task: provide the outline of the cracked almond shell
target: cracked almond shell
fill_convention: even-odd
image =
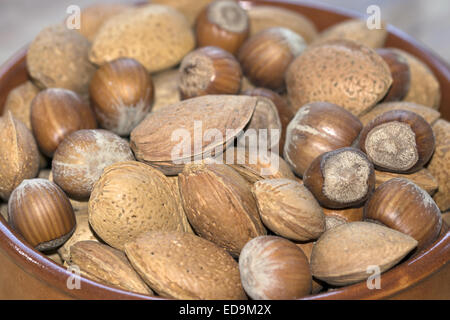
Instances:
[[[263,100],[258,97],[223,95],[209,95],[190,99],[168,106],[161,110],[149,114],[131,133],[131,146],[138,160],[149,164],[158,168],[168,175],[175,175],[181,172],[185,163],[190,162],[195,156],[196,160],[201,156],[205,158],[213,156],[216,149],[220,152],[234,141],[235,137],[242,131],[249,122],[256,107]],[[203,133],[209,132],[220,133],[220,139],[216,136],[211,139],[202,139],[202,144],[194,148],[194,132],[199,130],[199,123]]]
[[[295,59],[288,69],[286,75],[286,81],[288,94],[291,105],[298,110],[305,104],[315,101],[327,101],[343,107],[357,116],[369,110],[385,96],[391,85],[393,80],[388,65],[373,49],[349,40],[331,40],[317,45],[311,46]]]
[[[139,62],[150,72],[157,72],[177,65],[185,55],[195,47],[195,39],[189,23],[185,17],[175,9],[163,5],[151,4],[124,12],[107,21],[99,30],[92,44],[89,56],[91,62],[98,65],[123,57],[133,58]]]
[[[123,252],[95,241],[81,241],[70,247],[70,264],[78,266],[83,274],[88,277],[92,276],[94,280],[122,289],[138,293],[152,295],[153,291],[148,287],[133,268]]]
[[[12,116],[11,112],[7,112],[4,116],[0,118],[0,198],[7,200],[13,191],[23,180],[33,178],[37,176],[39,169],[39,154],[37,144],[30,130],[21,121],[17,120]]]
[[[314,246],[311,256],[311,268],[313,276],[332,285],[339,286],[348,285],[362,281],[368,278],[370,274],[367,271],[369,266],[378,266],[381,272],[388,270],[399,262],[411,251],[416,247],[417,241],[409,236],[389,228],[374,223],[364,222],[353,222],[338,226],[327,231],[321,236]]]
[[[100,178],[95,184],[89,200],[89,221],[96,234],[104,241],[112,247],[123,250],[125,243],[131,241],[141,234],[150,230],[185,231],[183,226],[182,217],[170,182],[160,171],[140,162],[131,161],[116,163],[106,168]]]
[[[256,202],[251,192],[251,185],[232,168],[224,164],[193,164],[186,165],[183,171],[179,176],[179,185],[185,211],[190,223],[198,235],[218,245],[237,257],[244,246],[250,239],[267,233],[260,219]]]
[[[188,233],[172,232],[148,232],[125,245],[125,253],[133,266],[149,286],[159,294],[164,297],[195,300],[203,299],[212,300],[238,299],[242,300],[247,299],[241,284],[238,264],[226,251],[214,244],[202,238]]]
[[[63,88],[71,90],[83,95],[87,93],[90,80],[95,70],[95,66],[90,63],[88,59],[88,53],[91,46],[89,41],[77,31],[68,29],[64,23],[44,28],[31,43],[27,53],[27,67],[30,75],[34,81],[41,89],[48,88]]]

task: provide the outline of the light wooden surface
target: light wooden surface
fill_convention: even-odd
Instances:
[[[382,18],[418,39],[436,52],[447,61],[450,61],[450,41],[448,41],[450,30],[450,0],[445,0],[322,0],[309,2],[329,4],[355,10],[361,13],[365,14],[368,6],[374,4],[380,6]],[[61,21],[66,15],[66,8],[70,5],[77,5],[82,8],[94,3],[105,2],[118,2],[135,3],[137,0],[41,0],[37,1],[23,0],[0,0],[0,65],[26,43],[30,42],[41,29],[48,25]]]

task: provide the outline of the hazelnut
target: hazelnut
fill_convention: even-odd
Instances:
[[[325,102],[314,102],[303,106],[296,114],[293,120],[288,125],[284,150],[284,158],[291,166],[298,176],[302,176],[312,161],[317,157],[323,153],[345,147],[351,146],[358,136],[362,128],[361,122],[353,115],[348,111],[336,105]]]
[[[296,112],[293,108],[292,109],[286,100],[277,93],[269,89],[263,88],[253,88],[242,92],[243,95],[255,96],[259,96],[267,98],[271,100],[274,104],[278,112],[281,124],[281,134],[279,146],[280,146],[280,154],[283,154],[284,146],[285,146],[287,126],[294,117]]]
[[[384,102],[399,101],[403,99],[409,91],[411,75],[410,74],[409,64],[407,63],[406,59],[392,49],[383,48],[375,50],[383,59],[388,65],[393,79],[392,84],[387,94],[383,99]]]
[[[14,230],[21,234],[28,243],[40,251],[44,251],[57,248],[70,238],[75,228],[76,222],[74,212],[70,203],[67,197],[64,193],[56,184],[44,179],[33,179],[29,180],[24,180],[12,193],[8,203],[9,222]]]
[[[273,232],[283,237],[299,241],[306,241],[316,239],[325,231],[325,217],[319,204],[310,191],[303,185],[293,180],[285,179],[265,179],[255,183],[252,188],[252,192],[256,200],[261,218],[264,224]]]
[[[312,285],[312,279],[308,259],[300,248],[293,243],[283,238],[271,236],[260,236],[249,241],[243,249],[239,258],[239,268],[244,289],[251,298],[257,300],[278,300],[297,299],[310,294]]]
[[[179,85],[183,100],[184,99],[211,94],[237,94],[240,90],[241,86],[242,74],[241,68],[235,57],[228,52],[218,47],[207,46],[196,50],[188,54],[182,61],[179,72]]]
[[[279,27],[275,27],[264,30],[257,34],[251,37],[244,43],[239,52],[238,58],[241,64],[244,73],[249,79],[253,83],[258,86],[265,87],[275,90],[282,90],[285,85],[285,73],[291,62],[305,50],[306,44],[302,37],[289,29]]]
[[[197,19],[195,28],[197,43],[199,47],[210,46],[214,46],[219,47],[235,55],[248,36],[249,32],[249,23],[247,14],[236,1],[226,0],[216,0],[207,6],[199,15]]]
[[[89,90],[94,109],[100,126],[122,136],[127,136],[140,123],[150,110],[153,97],[153,84],[151,76],[141,64],[135,60],[130,58],[120,58],[110,62],[104,63],[95,73],[90,84]]]
[[[410,111],[402,110],[391,110],[379,116],[366,125],[361,132],[359,144],[362,151],[366,153],[377,169],[386,171],[399,172],[414,172],[419,170],[430,160],[435,148],[435,140],[432,128],[422,117],[417,114]]]
[[[31,122],[34,135],[41,151],[46,155],[51,157],[62,140],[72,132],[82,129],[89,129],[96,128],[96,123],[95,116],[89,105],[83,102],[79,95],[72,91],[65,89],[55,88],[52,88],[39,92],[32,102],[31,109]]]
[[[63,140],[56,150],[52,163],[52,172],[54,182],[64,190],[71,198],[79,200],[88,200],[95,183],[100,177],[104,169],[108,166],[114,163],[123,161],[134,160],[134,157],[128,142],[111,132],[104,130],[80,130],[71,134]]]
[[[432,198],[427,192],[409,180],[402,178],[394,178],[380,185],[367,202],[364,209],[364,218],[378,221],[387,226],[410,236],[418,241],[418,247],[422,248],[436,239],[440,232],[442,224],[441,212]]]
[[[372,164],[364,153],[357,149],[353,148],[342,148],[340,149],[325,153],[315,159],[306,171],[303,178],[304,185],[311,191],[322,206],[336,209],[356,206],[363,203],[367,200],[375,186],[375,178],[374,169]]]
[[[9,111],[2,117],[0,117],[0,142],[1,146],[0,151],[0,198],[7,201],[12,191],[25,179],[30,179],[37,176],[39,169],[39,154],[36,142],[30,130],[20,121],[15,119]]]

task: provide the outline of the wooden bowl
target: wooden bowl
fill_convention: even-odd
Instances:
[[[21,237],[10,228],[4,219],[0,215],[0,260],[1,264],[0,281],[0,299],[154,299],[154,298],[129,292],[103,285],[81,277],[79,289],[69,289],[74,282],[74,275],[61,266],[48,259],[25,243]],[[365,282],[308,297],[306,299],[384,299],[388,298],[413,299],[450,299],[450,233],[448,226],[444,225],[439,239],[429,247],[382,275],[381,280],[381,289],[368,290]],[[450,119],[450,67],[438,57],[409,36],[390,26],[386,46],[400,48],[411,53],[426,63],[435,74],[441,85],[442,99],[440,110],[444,118]],[[320,30],[349,18],[359,17],[358,14],[334,8],[309,4],[302,4],[292,1],[240,1],[245,6],[264,4],[275,5],[299,12],[309,17]],[[9,91],[29,79],[26,70],[26,47],[18,52],[0,68],[0,114]]]

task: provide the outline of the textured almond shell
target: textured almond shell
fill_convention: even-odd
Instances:
[[[300,55],[290,66],[286,74],[287,89],[291,105],[297,109],[309,102],[316,101],[327,101],[343,107],[357,116],[367,111],[385,96],[391,85],[393,80],[388,65],[374,50],[355,42],[344,40],[330,40],[319,45],[311,46]]]
[[[40,90],[30,81],[27,81],[11,90],[6,100],[4,107],[4,114],[6,114],[9,110],[16,119],[22,121],[26,125],[29,130],[32,130],[31,123],[31,102]]]
[[[169,6],[183,13],[190,23],[191,25],[195,24],[196,19],[200,13],[207,5],[214,0],[148,0],[152,3],[159,4]]]
[[[132,240],[144,232],[152,230],[184,231],[182,220],[171,184],[161,172],[145,164],[134,161],[116,163],[106,168],[100,178],[94,186],[89,202],[89,221],[96,234],[104,241],[115,248],[123,250],[125,243]]]
[[[408,64],[409,64],[411,77],[409,90],[406,96],[403,100],[406,101],[424,105],[435,109],[439,109],[441,98],[441,90],[439,82],[433,73],[426,64],[414,56],[402,50],[394,48],[393,50],[406,59]]]
[[[373,49],[383,47],[388,34],[385,24],[383,22],[380,29],[369,29],[366,20],[354,19],[350,19],[331,26],[323,31],[318,35],[313,43],[314,44],[322,43],[329,40],[339,39],[355,41]]]
[[[413,182],[426,191],[432,196],[439,187],[437,179],[433,176],[429,170],[424,168],[412,174],[403,174],[380,171],[375,170],[375,187],[377,187],[383,183],[389,180],[394,178],[398,178],[402,177],[412,181]]]
[[[372,273],[368,272],[368,266],[378,266],[382,273],[395,265],[412,250],[416,247],[417,241],[410,237],[399,232],[377,224],[366,222],[352,222],[330,229],[323,234],[316,243],[313,249],[311,257],[311,268],[313,276],[330,284],[340,286],[347,285],[367,279]]]
[[[77,243],[77,242],[90,240],[91,241],[98,241],[98,239],[95,235],[89,224],[88,215],[87,209],[86,211],[76,213],[75,217],[76,219],[76,227],[74,232],[70,238],[57,250],[58,253],[65,262],[70,262],[70,249],[73,245]]]
[[[268,179],[284,178],[294,180],[297,179],[284,159],[280,157],[275,153],[268,151],[266,155],[262,152],[253,152],[247,149],[241,148],[229,147],[223,154],[216,158],[229,165],[243,176],[248,181],[252,184],[259,180]]]
[[[443,119],[440,119],[434,124],[433,129],[436,141],[436,147],[435,152],[429,164],[428,168],[429,170],[437,180],[439,184],[439,188],[437,192],[434,196],[434,199],[442,212],[446,211],[450,209],[450,122]]]
[[[189,161],[192,157],[207,153],[213,153],[216,148],[223,150],[222,145],[231,143],[237,134],[241,132],[249,121],[260,98],[256,97],[225,95],[209,95],[186,100],[150,114],[131,132],[131,146],[138,160],[160,167],[167,174],[177,174],[182,171],[184,159]],[[194,149],[194,140],[199,138],[195,134],[196,123],[202,126],[201,134],[205,134],[209,129],[222,134],[218,142],[214,137],[210,140],[202,138],[202,144],[198,149]],[[186,158],[184,154],[172,154],[176,148],[180,150],[187,149],[191,151],[191,157]],[[183,138],[189,139],[181,140],[177,133],[183,133]],[[174,134],[174,141],[171,140]],[[184,133],[188,134],[186,138]]]
[[[325,231],[325,217],[320,206],[317,201],[308,189],[301,184],[295,181],[286,179],[267,179],[256,182],[251,189],[256,199],[261,218],[264,224],[271,230],[277,234],[284,237],[299,241],[306,241],[316,239]]]
[[[153,295],[153,293],[144,282],[132,267],[123,252],[95,241],[82,241],[73,245],[70,250],[70,261],[72,265],[76,265],[88,276],[92,274],[95,280],[99,279],[104,283],[126,290],[138,293]]]
[[[253,6],[247,11],[250,21],[250,36],[251,36],[265,29],[273,27],[284,27],[290,29],[303,37],[308,44],[318,35],[317,29],[313,23],[305,16],[297,12],[274,6]]]
[[[250,189],[250,184],[232,168],[224,164],[188,164],[179,176],[179,183],[185,211],[194,230],[202,237],[213,242],[229,251],[234,256],[238,256],[245,243],[257,236],[267,234],[259,216],[257,206]]]
[[[39,168],[39,154],[36,142],[31,132],[21,121],[14,119],[11,112],[7,112],[4,116],[0,118],[0,198],[7,200],[12,192],[23,180],[33,178],[37,176]]]
[[[27,56],[27,65],[29,74],[41,88],[63,88],[71,90],[81,94],[86,94],[91,77],[95,71],[95,67],[88,61],[88,52],[90,48],[90,43],[86,38],[76,31],[68,29],[63,23],[44,28],[33,41],[28,49]]]
[[[142,235],[133,241],[126,244],[125,249],[126,254],[131,263],[149,286],[162,296],[180,299],[247,299],[241,284],[238,263],[223,249],[204,239],[188,233],[166,232],[149,232]]]
[[[422,116],[431,126],[440,118],[440,114],[437,110],[418,104],[411,102],[401,101],[396,102],[392,102],[382,103],[377,105],[366,114],[360,116],[360,120],[364,126],[377,117],[386,112],[393,110],[405,110],[413,112]]]
[[[123,57],[133,58],[141,63],[150,72],[155,72],[172,67],[179,63],[184,56],[195,47],[194,36],[189,23],[185,17],[178,11],[166,6],[151,4],[126,11],[107,21],[98,31],[89,54],[90,61],[98,65]]]

